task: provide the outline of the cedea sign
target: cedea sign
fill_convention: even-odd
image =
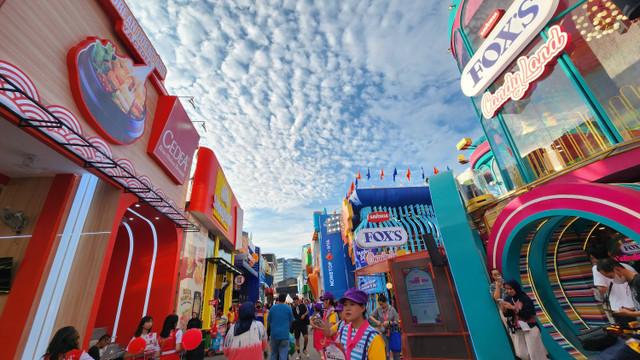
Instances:
[[[559,0],[518,0],[513,3],[492,32],[465,67],[462,73],[461,82],[461,87],[464,94],[470,97],[480,95],[505,69],[532,40],[537,36],[553,15],[557,7]]]
[[[387,227],[385,228],[369,228],[358,231],[355,241],[358,246],[364,249],[387,247],[396,247],[404,245],[407,241],[408,237],[406,230],[400,227]]]

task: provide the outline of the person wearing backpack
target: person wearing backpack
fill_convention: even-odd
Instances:
[[[343,306],[343,312],[345,321],[345,325],[338,329],[338,323],[331,327],[326,323],[321,324],[326,336],[335,337],[335,342],[339,347],[342,352],[344,360],[386,360],[384,339],[368,322],[366,314],[366,307],[368,300],[368,295],[363,291],[355,288],[351,288],[345,292],[343,296],[339,301]]]

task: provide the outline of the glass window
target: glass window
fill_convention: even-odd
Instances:
[[[611,2],[588,2],[569,13],[558,22],[572,37],[566,52],[617,129],[625,140],[640,137],[640,22],[631,23]]]
[[[505,189],[511,189],[516,188],[526,185],[517,166],[514,153],[506,141],[506,137],[499,123],[497,118],[488,119],[482,118],[482,121],[485,132],[496,161],[496,173],[500,173],[502,180],[503,178]]]
[[[501,110],[504,121],[531,177],[536,179],[569,166],[607,148],[610,144],[593,117],[591,111],[558,63],[554,60],[549,66],[547,73],[533,83],[527,96],[518,101],[508,101]],[[543,42],[539,36],[523,53],[529,55],[533,54]],[[503,74],[493,85],[494,91],[503,84]],[[515,62],[507,71],[514,72],[518,70]]]
[[[470,57],[465,46],[460,32],[457,29],[454,34],[455,57],[460,73],[462,71],[470,59]]]

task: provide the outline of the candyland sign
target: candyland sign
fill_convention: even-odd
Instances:
[[[552,17],[558,5],[559,0],[516,0],[511,6],[465,67],[462,73],[461,82],[461,87],[464,94],[470,97],[480,95],[506,68],[518,55],[540,32]]]
[[[355,241],[358,246],[364,249],[387,247],[396,247],[404,245],[407,241],[408,237],[406,230],[400,227],[387,227],[385,228],[369,228],[358,231]]]
[[[533,82],[540,78],[546,71],[551,62],[559,56],[569,43],[570,38],[570,34],[564,32],[560,26],[554,25],[548,31],[548,38],[545,44],[541,45],[531,56],[523,56],[517,59],[519,70],[513,73],[507,73],[504,77],[504,84],[493,93],[489,92],[484,92],[481,103],[482,113],[485,118],[490,118],[494,117],[500,108],[509,100],[520,100],[526,96]]]

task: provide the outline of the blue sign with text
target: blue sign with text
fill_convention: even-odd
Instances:
[[[343,247],[343,243],[339,229],[339,225],[340,217],[335,218],[335,215],[320,215],[320,245],[322,268],[322,276],[325,292],[329,291],[334,295],[336,299],[340,298],[348,288]]]
[[[370,294],[377,293],[381,293],[385,291],[384,288],[385,285],[382,277],[378,276],[357,276],[358,288]],[[359,269],[368,265],[367,259],[367,255],[371,253],[375,253],[378,249],[363,249],[355,244],[353,246],[356,259],[355,258],[356,269]]]

